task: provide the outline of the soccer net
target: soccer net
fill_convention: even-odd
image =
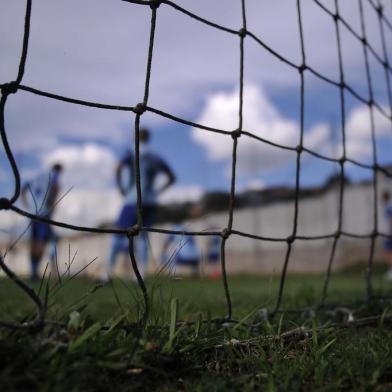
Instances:
[[[392,69],[389,58],[387,36],[392,34],[392,22],[385,14],[383,0],[357,0],[351,5],[358,8],[360,19],[360,33],[341,15],[338,0],[329,8],[321,0],[312,0],[330,19],[335,31],[335,36],[330,38],[336,41],[339,73],[339,78],[335,80],[317,70],[308,59],[305,43],[301,0],[296,1],[297,18],[301,56],[301,63],[294,63],[282,53],[267,44],[262,38],[247,28],[247,0],[241,0],[242,26],[238,29],[221,25],[198,15],[169,0],[122,0],[129,3],[150,8],[150,30],[147,61],[144,78],[144,95],[132,106],[120,106],[82,100],[36,89],[23,84],[23,80],[28,50],[32,0],[27,0],[22,51],[16,80],[1,85],[0,116],[0,133],[4,149],[12,170],[15,185],[12,197],[0,199],[0,209],[7,210],[28,218],[71,230],[103,234],[117,234],[128,238],[131,262],[144,298],[145,308],[144,319],[148,318],[149,304],[148,292],[144,280],[139,272],[134,250],[134,239],[143,232],[192,236],[219,236],[221,241],[221,271],[227,309],[225,320],[233,320],[230,286],[226,270],[226,243],[231,236],[240,236],[262,242],[278,242],[286,245],[286,249],[279,287],[272,314],[280,311],[285,287],[287,271],[290,261],[294,244],[297,240],[314,241],[325,239],[331,240],[323,292],[320,305],[324,304],[327,297],[332,268],[335,259],[337,246],[343,237],[355,238],[371,242],[367,256],[366,289],[366,301],[375,298],[372,283],[373,264],[376,241],[392,238],[389,232],[381,232],[378,220],[378,201],[380,192],[379,173],[390,178],[392,174],[378,161],[375,116],[382,116],[392,128],[392,102],[391,81]],[[137,224],[124,230],[114,228],[106,229],[74,225],[42,217],[19,208],[16,204],[21,192],[20,174],[13,151],[8,141],[5,114],[8,99],[11,94],[17,94],[20,90],[67,103],[108,110],[131,112],[135,114],[134,135],[135,176],[137,195]],[[226,227],[221,231],[180,231],[147,227],[143,225],[139,140],[141,119],[147,111],[175,122],[196,128],[203,132],[218,133],[232,140],[230,193]],[[168,7],[191,18],[198,23],[204,24],[237,38],[239,63],[238,76],[238,95],[239,109],[236,129],[220,129],[200,124],[153,107],[149,106],[150,83],[153,67],[155,33],[159,10],[163,7]],[[291,151],[296,157],[295,173],[294,212],[290,235],[285,237],[266,237],[233,228],[233,216],[235,207],[238,146],[244,138],[250,138],[258,143],[266,143],[275,149]],[[297,71],[300,88],[300,123],[298,139],[295,147],[284,145],[261,137],[256,133],[243,127],[244,95],[244,64],[245,40],[252,40],[260,49],[284,64],[289,69]],[[337,226],[334,231],[323,235],[300,235],[298,229],[299,202],[301,189],[300,177],[305,153],[317,159],[339,165],[338,178]],[[306,74],[310,74],[333,87],[339,94],[340,123],[339,128],[341,144],[340,156],[327,156],[304,145],[305,120]],[[373,213],[370,232],[361,235],[343,230],[343,203],[346,185],[345,177],[347,164],[370,170],[372,174],[372,205]],[[370,125],[372,156],[372,163],[362,163],[347,156],[346,151],[346,100],[349,95],[367,107]],[[341,35],[343,29],[362,45],[367,91],[364,95],[348,82],[345,73]],[[377,16],[382,50],[381,55],[368,40],[364,8],[365,2]],[[379,102],[374,93],[370,61],[376,61],[383,69],[387,94],[387,103]],[[31,295],[43,317],[42,302],[26,285],[19,280],[1,258],[1,266],[7,275]]]

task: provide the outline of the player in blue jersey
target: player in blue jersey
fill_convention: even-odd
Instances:
[[[209,265],[209,275],[211,279],[219,279],[221,274],[220,258],[221,252],[221,237],[218,235],[213,235],[208,238],[207,247],[207,261]]]
[[[149,227],[154,223],[156,210],[157,196],[169,187],[175,182],[175,176],[170,168],[159,155],[150,150],[148,145],[150,140],[150,132],[146,129],[141,129],[139,134],[140,148],[140,164],[143,226]],[[117,220],[116,226],[121,229],[126,229],[132,227],[137,222],[137,193],[134,174],[135,166],[135,158],[133,153],[129,152],[124,157],[119,163],[116,170],[116,175],[117,185],[121,193],[124,197],[124,204]],[[117,257],[120,253],[128,253],[128,241],[126,237],[119,235],[114,235],[112,241],[111,247],[103,280],[107,280],[111,276]],[[139,271],[143,277],[144,272],[148,259],[148,246],[146,233],[141,233],[137,238],[135,246],[139,264]],[[165,178],[165,182],[159,186],[157,180],[162,174]]]
[[[384,217],[386,222],[387,232],[388,235],[392,236],[392,204],[390,198],[390,194],[388,191],[384,191],[382,196],[384,212]],[[385,255],[389,268],[386,274],[386,279],[392,280],[392,238],[385,238],[383,243]]]
[[[24,184],[21,195],[23,204],[30,208],[34,207],[34,212],[36,215],[50,219],[54,210],[59,191],[59,178],[63,168],[61,164],[57,163],[51,167],[50,172],[42,173],[32,180]],[[45,250],[46,245],[50,241],[55,241],[55,237],[52,228],[49,224],[43,222],[32,220],[30,230],[31,230],[30,247],[31,273],[31,277],[34,281],[39,278],[39,265]]]
[[[176,274],[176,266],[182,266],[189,267],[191,271],[191,275],[194,279],[199,277],[199,269],[201,254],[195,238],[194,236],[188,236],[184,234],[169,234],[164,243],[161,259],[163,263],[167,263],[175,276]],[[176,223],[171,229],[180,232],[186,232],[187,230],[186,226],[182,223]]]

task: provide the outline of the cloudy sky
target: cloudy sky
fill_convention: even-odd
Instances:
[[[84,100],[116,105],[134,106],[143,99],[151,11],[149,7],[131,4],[118,0],[37,0],[33,2],[29,48],[23,84],[44,91]],[[71,189],[56,217],[75,223],[94,224],[103,219],[114,218],[122,200],[114,187],[114,168],[118,159],[132,147],[134,115],[128,112],[94,109],[57,101],[20,91],[8,99],[6,109],[6,129],[25,182],[57,160],[64,163],[63,190]],[[239,37],[198,22],[166,5],[162,5],[157,12],[156,36],[153,55],[149,106],[201,124],[227,130],[235,130],[238,123],[239,66]],[[299,138],[300,79],[297,71],[278,60],[248,36],[245,40],[244,77],[244,128],[267,140],[289,146],[297,146]],[[152,146],[170,163],[178,178],[177,186],[161,196],[163,201],[197,199],[205,189],[229,190],[232,138],[189,127],[147,112],[142,116],[142,124],[153,130]],[[330,157],[341,152],[339,90],[306,72],[305,83],[305,146]],[[295,0],[262,1],[246,0],[247,29],[294,64],[301,64],[301,52]],[[242,136],[238,147],[238,189],[294,183],[295,154]],[[307,63],[325,76],[338,81],[339,73],[336,39],[333,19],[311,0],[302,0],[302,12]],[[0,83],[15,80],[22,43],[25,0],[2,0],[0,4]],[[346,92],[347,128],[347,156],[367,164],[372,161],[369,109]],[[241,28],[241,0],[174,0],[177,4],[204,18],[236,30]],[[345,27],[341,27],[342,52],[346,82],[364,97],[368,97],[362,46]],[[301,183],[306,186],[322,183],[335,169],[334,165],[304,155]],[[391,162],[389,153],[392,146],[391,123],[375,109],[377,152],[381,163]],[[375,101],[389,113],[384,70],[370,53],[370,65]],[[383,56],[377,14],[364,0],[368,40],[379,56]],[[342,15],[360,36],[361,32],[358,0],[340,1]],[[2,195],[12,193],[13,185],[10,169],[1,150],[0,161],[0,187]],[[369,171],[348,165],[349,174],[354,180],[369,177]],[[387,48],[392,48],[392,31],[386,28]],[[386,2],[386,16],[392,20],[392,2]],[[333,0],[322,0],[324,5],[333,11]],[[388,58],[392,64],[392,49]]]

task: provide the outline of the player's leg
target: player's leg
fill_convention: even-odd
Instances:
[[[200,275],[199,267],[200,263],[200,261],[199,259],[195,259],[190,262],[191,270],[192,268],[191,277],[194,279],[199,279]]]
[[[44,251],[45,244],[41,241],[31,241],[30,255],[31,265],[31,279],[34,280],[38,280],[39,278],[39,267],[40,261],[43,255]]]
[[[138,269],[141,276],[144,277],[147,268],[148,260],[148,240],[147,233],[143,232],[141,232],[135,239],[135,253]]]
[[[111,277],[117,258],[120,253],[128,253],[128,240],[125,235],[118,234],[113,235],[110,249],[108,257],[106,261],[106,267],[102,275],[102,280],[107,281]],[[125,204],[122,209],[115,225],[120,229],[126,229],[130,227],[135,224],[136,220],[135,208],[133,205]]]
[[[31,229],[30,244],[30,277],[34,280],[38,278],[39,261],[36,257],[38,253],[37,236],[37,223],[39,222],[32,221],[30,231]]]
[[[50,257],[49,255],[50,260],[51,268],[53,276],[57,276],[57,278],[59,278],[60,272],[58,266],[57,253],[58,255],[57,248],[57,247],[59,239],[57,235],[53,233],[53,234],[50,239]]]
[[[106,267],[103,273],[102,278],[103,281],[106,281],[111,277],[117,258],[120,253],[124,252],[124,240],[123,236],[116,234],[111,237],[113,238],[112,239],[110,249],[108,257],[106,261]]]
[[[219,279],[221,275],[220,256],[221,255],[215,254],[209,254],[208,257],[209,270],[210,270],[209,274],[210,278],[214,280],[218,280]]]
[[[31,228],[31,246],[30,250],[31,270],[31,277],[34,281],[39,278],[39,265],[45,250],[46,244],[51,234],[51,228],[48,224],[41,222],[33,221]]]
[[[384,248],[385,256],[388,266],[388,269],[386,273],[386,279],[391,280],[392,280],[392,241],[388,239],[384,244]]]
[[[143,278],[148,267],[149,253],[149,246],[148,242],[149,240],[148,233],[142,231],[136,239],[136,252],[139,263],[138,264],[138,268],[140,273]],[[151,227],[155,221],[155,217],[156,207],[151,205],[146,205],[148,206],[143,206],[142,214],[143,220],[143,225],[146,227]]]

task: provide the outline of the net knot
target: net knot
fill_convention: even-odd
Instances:
[[[375,105],[374,104],[374,102],[373,98],[370,98],[368,101],[368,105],[371,106]]]
[[[381,16],[383,15],[383,7],[380,3],[379,7],[376,8],[376,12]]]
[[[301,145],[297,145],[296,148],[295,147],[297,153],[300,154],[303,152],[303,146]]]
[[[242,133],[243,132],[239,129],[237,129],[231,132],[231,134],[232,138],[235,139],[240,137]]]
[[[160,8],[159,7],[161,4],[161,0],[151,0],[150,4],[150,8],[153,10],[154,9]]]
[[[241,38],[245,38],[247,34],[247,30],[245,28],[241,28],[238,32],[238,34]]]
[[[12,207],[12,203],[6,198],[0,198],[0,210],[8,210]]]
[[[340,17],[339,13],[337,13],[333,15],[333,18],[336,23],[340,18]]]
[[[135,224],[135,225],[129,228],[126,233],[127,237],[130,239],[138,235],[140,231],[140,226],[137,224]]]
[[[302,73],[307,69],[307,65],[305,64],[301,64],[298,68],[299,73]]]
[[[345,158],[344,156],[340,158],[338,162],[339,162],[340,165],[343,165],[346,161],[346,156]]]
[[[227,228],[224,228],[221,233],[221,237],[224,239],[226,239],[230,236],[231,232],[231,230]]]
[[[367,41],[366,37],[363,37],[361,40],[364,45],[367,45]]]
[[[18,83],[15,81],[11,81],[13,82],[6,83],[2,86],[1,91],[2,89],[2,94],[7,95],[11,94],[15,94],[18,90]]]
[[[294,242],[295,238],[295,236],[293,235],[291,235],[287,237],[286,242],[290,245]]]
[[[343,89],[347,86],[346,85],[344,81],[342,79],[339,84],[339,87]]]
[[[146,110],[146,105],[143,103],[138,103],[135,107],[133,111],[134,111],[135,114],[142,115]]]
[[[373,239],[377,238],[377,237],[379,234],[376,228],[371,234],[371,236]]]
[[[386,68],[389,68],[389,65],[388,60],[386,60],[383,62],[383,66]]]
[[[333,234],[335,235],[333,235],[335,239],[338,239],[341,235],[341,234],[340,230],[338,230]]]

